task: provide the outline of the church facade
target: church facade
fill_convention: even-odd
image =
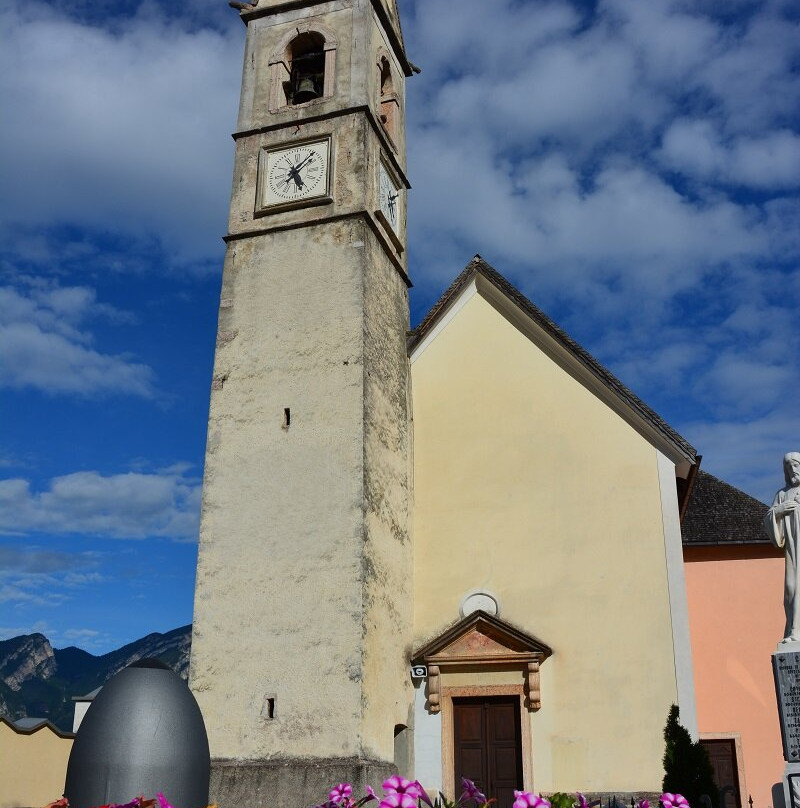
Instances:
[[[423,782],[442,782],[449,788],[467,751],[452,746],[453,723],[474,698],[518,695],[525,785],[543,791],[634,792],[658,789],[662,778],[663,730],[670,704],[678,703],[686,726],[696,731],[694,697],[682,557],[677,475],[688,475],[695,461],[694,449],[482,260],[476,256],[415,332],[410,345],[414,424],[414,638],[421,645],[457,620],[461,613],[481,604],[505,623],[528,632],[552,650],[537,661],[532,676],[524,659],[495,658],[497,645],[474,637],[471,649],[456,651],[439,669],[441,711],[434,714],[419,685],[416,716],[416,773]],[[437,654],[421,654],[435,665]]]
[[[262,0],[240,7],[247,34],[228,235],[210,409],[189,681],[206,721],[213,761],[212,796],[222,808],[317,804],[337,781],[376,785],[396,770],[452,797],[464,776],[475,780],[505,808],[516,789],[630,795],[658,791],[662,778],[663,730],[670,704],[677,703],[686,728],[697,729],[679,520],[698,460],[696,450],[477,255],[416,330],[409,333],[404,81],[416,70],[405,54],[397,9],[391,0]]]

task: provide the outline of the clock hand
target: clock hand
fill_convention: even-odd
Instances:
[[[296,166],[292,169],[296,173],[313,157],[313,153],[310,153],[307,157]]]
[[[294,181],[298,188],[301,188],[305,185],[296,166],[288,172],[288,178]]]
[[[299,174],[298,167],[291,167],[287,173],[287,178],[285,181],[288,189],[289,182],[293,179],[298,189],[301,189],[304,185],[303,181]]]

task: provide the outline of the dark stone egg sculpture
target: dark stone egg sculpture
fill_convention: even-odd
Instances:
[[[128,802],[141,795],[151,799],[160,791],[175,808],[205,808],[208,804],[210,760],[207,736],[201,712],[187,684],[161,661],[153,659],[144,659],[132,664],[115,675],[102,688],[93,701],[78,730],[69,759],[64,793],[72,808],[86,808]]]

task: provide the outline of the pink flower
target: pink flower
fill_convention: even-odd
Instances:
[[[417,798],[409,793],[393,792],[389,792],[380,800],[379,808],[417,808]]]
[[[463,792],[458,802],[471,799],[482,805],[487,804],[487,798],[477,787],[474,782],[467,778],[462,778],[462,788]]]
[[[663,808],[690,808],[688,801],[680,794],[665,793],[661,795],[660,800]]]
[[[174,808],[168,802],[162,792],[158,792],[156,796],[159,804],[159,808]]]
[[[427,804],[431,808],[433,808],[433,804],[430,797],[427,793],[423,786],[422,786],[417,779],[413,784],[418,788],[419,792],[418,798]]]
[[[340,783],[331,790],[329,796],[329,800],[333,803],[340,805],[341,803],[349,801],[352,796],[353,790],[351,784],[347,783]]]
[[[573,808],[589,808],[586,798],[582,793],[578,792],[576,795],[577,800]]]
[[[373,799],[377,799],[377,795],[373,789],[370,785],[366,785],[365,787],[365,791],[366,791],[369,798]]]
[[[384,790],[388,794],[394,793],[401,794],[407,794],[415,799],[421,796],[421,787],[416,783],[401,777],[397,774],[384,781],[382,785]]]
[[[513,804],[513,808],[550,808],[550,802],[537,795],[524,791],[520,791],[514,790],[515,800]]]
[[[635,808],[650,808],[650,804],[648,800],[645,799],[638,801],[635,806]]]

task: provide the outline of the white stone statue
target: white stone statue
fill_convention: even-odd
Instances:
[[[786,619],[783,643],[800,641],[800,452],[791,452],[784,455],[783,462],[786,486],[778,491],[764,521],[765,531],[776,546],[784,549],[786,562],[785,575],[784,602]]]

